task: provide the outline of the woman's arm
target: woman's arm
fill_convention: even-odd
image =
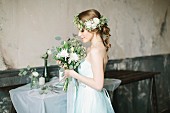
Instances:
[[[90,77],[83,76],[79,74],[73,70],[67,70],[65,71],[65,75],[66,77],[70,76],[75,78],[82,82],[83,83],[97,90],[102,90],[104,82],[104,76],[103,61],[103,56],[101,51],[97,49],[93,48],[95,49],[92,49],[89,55],[89,59],[90,59],[91,66],[93,73],[93,78],[88,78]]]

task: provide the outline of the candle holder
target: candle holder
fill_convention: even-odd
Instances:
[[[31,89],[38,89],[39,87],[38,77],[31,77],[30,85]]]
[[[60,68],[59,71],[58,76],[59,74],[59,81],[61,81],[64,77],[64,68]]]
[[[40,87],[44,85],[45,83],[45,78],[41,76],[39,79],[39,85]]]

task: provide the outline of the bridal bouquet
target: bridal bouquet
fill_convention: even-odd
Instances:
[[[60,46],[53,48],[54,59],[60,61],[61,63],[60,65],[65,69],[75,69],[73,70],[77,71],[77,69],[81,62],[86,56],[86,50],[84,46],[83,46],[81,42],[77,37],[72,37],[74,38],[70,38],[67,40],[62,42]],[[68,84],[70,79],[66,78],[64,84],[63,90],[66,91],[67,91]]]

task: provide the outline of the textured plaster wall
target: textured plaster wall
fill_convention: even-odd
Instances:
[[[145,56],[159,54],[163,54],[170,53],[170,31],[169,33],[170,25],[170,0],[92,0],[36,0],[0,0],[0,71],[9,68],[17,68],[26,67],[28,64],[32,66],[43,66],[43,60],[39,57],[45,52],[47,48],[51,48],[52,46],[56,46],[60,42],[55,41],[54,37],[59,35],[65,39],[70,36],[72,36],[72,33],[77,33],[77,30],[74,26],[72,22],[74,15],[82,11],[90,8],[94,8],[100,11],[105,16],[109,18],[109,25],[111,29],[111,41],[112,47],[109,53],[111,59],[130,58],[141,56]]]

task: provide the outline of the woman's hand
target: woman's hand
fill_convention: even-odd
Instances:
[[[57,65],[60,65],[62,63],[60,62],[62,61],[58,60],[56,61]]]
[[[64,72],[64,77],[66,78],[70,77],[74,77],[74,75],[75,71],[73,70],[66,69]]]

